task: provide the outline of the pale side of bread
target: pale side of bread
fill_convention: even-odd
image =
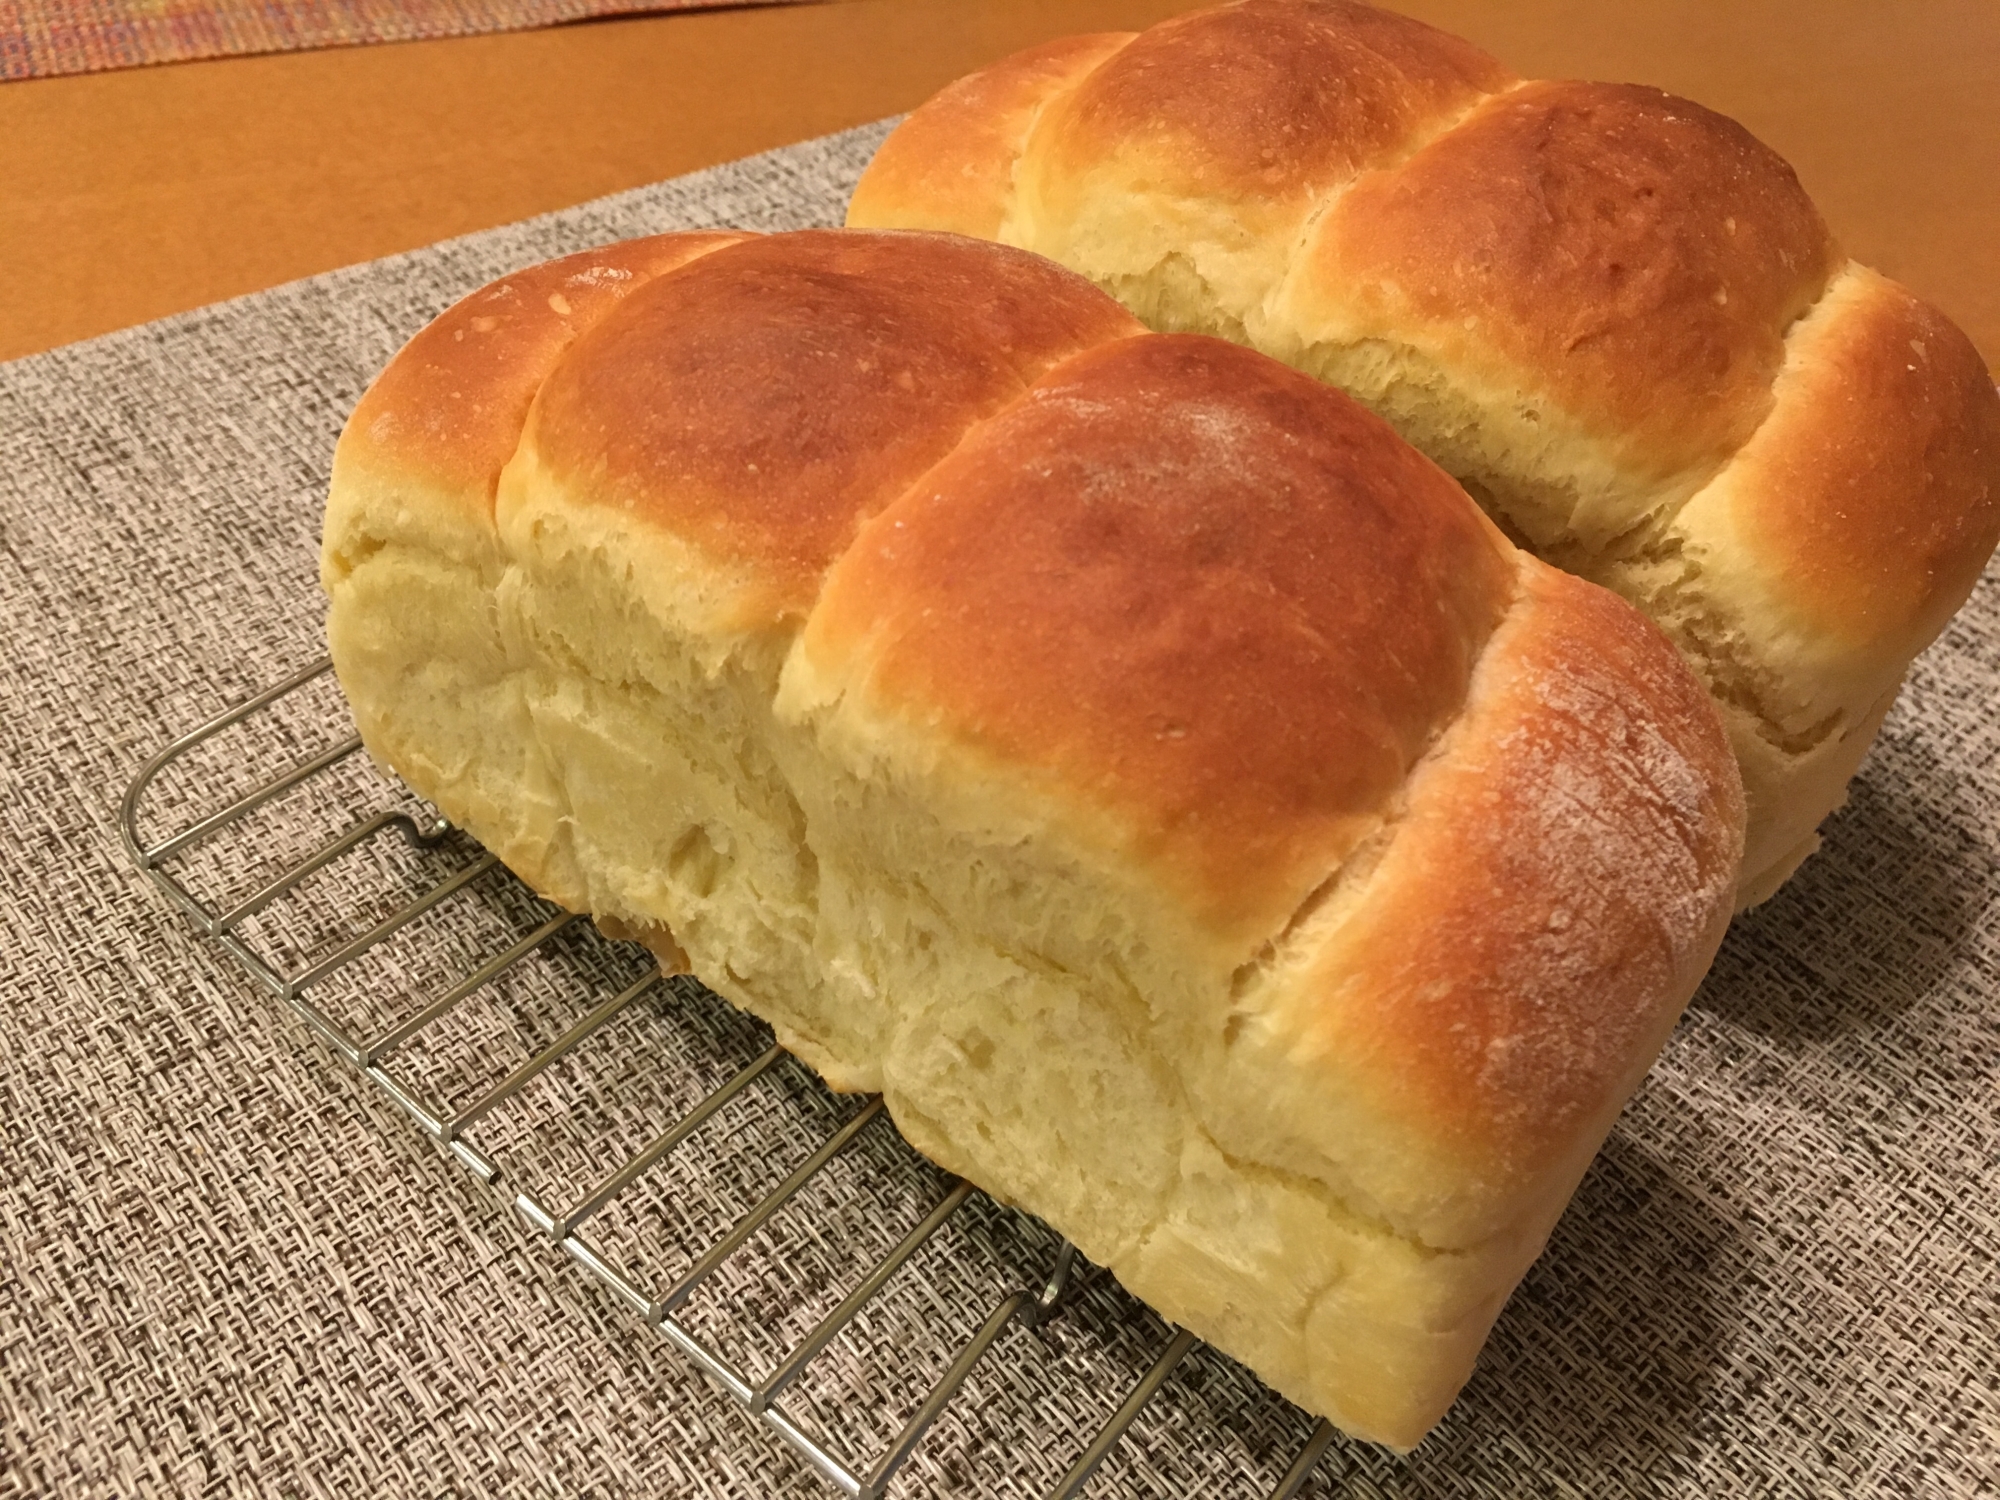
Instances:
[[[1149,335],[1108,297],[1038,257],[949,235],[666,236],[551,263],[467,299],[422,333],[364,396],[336,454],[323,564],[335,663],[368,747],[547,896],[647,940],[773,1028],[837,1088],[882,1091],[901,1130],[933,1159],[1044,1218],[1147,1301],[1351,1432],[1407,1449],[1451,1404],[1495,1318],[1708,965],[1729,916],[1743,820],[1740,780],[1712,706],[1661,633],[1622,602],[1515,549],[1446,476],[1348,398],[1257,354],[1211,338]]]
[[[1719,704],[1745,779],[1751,813],[1739,904],[1765,899],[1810,852],[1889,708],[1909,663],[1964,600],[2000,535],[2000,398],[1976,350],[1945,317],[1841,253],[1787,165],[1733,122],[1651,88],[1518,80],[1466,43],[1406,18],[1343,0],[1243,0],[1126,35],[1050,44],[952,84],[892,133],[859,185],[848,214],[855,227],[918,225],[986,236],[1049,255],[1108,289],[1154,329],[1208,332],[1250,345],[1353,393],[1468,487],[1509,534],[1548,561],[1613,589],[1665,627]]]

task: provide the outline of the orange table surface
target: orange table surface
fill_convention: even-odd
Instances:
[[[1185,0],[844,0],[840,3],[657,16],[502,35],[214,61],[0,85],[0,357],[11,357],[906,110],[951,78],[1015,49],[1063,32],[1138,27],[1190,7]],[[2000,355],[2000,2],[1978,0],[1403,0],[1401,9],[1478,41],[1527,76],[1582,76],[1655,83],[1735,116],[1790,159],[1848,250],[1940,304],[1970,332],[1992,364]]]

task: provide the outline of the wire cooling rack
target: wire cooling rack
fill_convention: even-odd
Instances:
[[[1297,1496],[1337,1438],[1179,1329],[1168,1329],[1041,1226],[925,1163],[888,1128],[881,1100],[837,1097],[770,1040],[769,1033],[685,976],[663,976],[636,945],[609,942],[584,920],[541,903],[481,849],[367,761],[323,660],[198,726],[150,758],[125,793],[119,822],[132,860],[177,907],[456,1159],[847,1496],[879,1498],[981,1369],[991,1377],[1009,1333],[1091,1343],[1077,1406],[1044,1423],[1043,1444],[1081,1446],[1048,1497],[1065,1500],[1082,1492],[1164,1390],[1202,1357],[1227,1368],[1219,1383],[1267,1409],[1246,1427],[1306,1435],[1273,1488],[1269,1455],[1203,1475],[1137,1485],[1141,1492]],[[808,1378],[820,1357],[873,1318],[893,1281],[933,1304],[967,1284],[996,1287],[988,1311],[932,1305],[915,1323],[935,1345],[924,1382],[890,1400]],[[665,1269],[648,1274],[644,1246],[675,1245]],[[708,1198],[731,1206],[704,1222],[687,1205]],[[802,1276],[821,1293],[781,1309]],[[857,1403],[907,1416],[855,1422]],[[1180,1402],[1181,1426],[1209,1409]],[[833,1234],[834,1217],[867,1232]]]

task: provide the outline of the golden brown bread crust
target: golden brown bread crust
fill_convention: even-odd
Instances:
[[[1340,1069],[1342,1084],[1425,1140],[1443,1158],[1467,1164],[1497,1201],[1520,1189],[1522,1172],[1540,1173],[1636,1084],[1635,1059],[1653,1055],[1671,1022],[1656,997],[1689,992],[1704,970],[1689,960],[1720,934],[1717,908],[1702,897],[1739,854],[1739,812],[1728,748],[1708,730],[1704,698],[1656,628],[1604,591],[1543,566],[1528,568],[1519,638],[1510,641],[1505,683],[1493,683],[1474,714],[1510,715],[1514,732],[1503,741],[1468,724],[1412,797],[1418,809],[1373,875],[1377,899],[1322,944],[1304,993],[1327,998],[1298,1019],[1298,1042]],[[1452,901],[1425,901],[1418,892],[1453,891]],[[1371,976],[1367,983],[1339,983],[1340,974]]]
[[[601,503],[627,507],[731,562],[755,568],[743,619],[803,618],[828,563],[848,546],[860,522],[954,448],[967,428],[1015,397],[1054,361],[1099,342],[1144,331],[1110,299],[1050,264],[982,244],[951,244],[929,235],[805,232],[778,240],[752,239],[646,287],[623,313],[582,338],[541,389],[526,435],[544,469],[558,481],[574,476]]]
[[[1435,127],[1511,79],[1498,62],[1457,38],[1394,13],[1336,0],[1248,0],[1240,5],[1196,12],[1158,24],[1119,49],[1052,103],[1043,173],[1048,182],[1083,182],[1111,162],[1168,195],[1235,199],[1260,217],[1272,206],[1317,193],[1400,154],[1419,133]]]
[[[809,646],[816,656],[861,651],[871,659],[870,692],[887,709],[930,716],[993,756],[1064,786],[1081,786],[1131,830],[1209,925],[1263,942],[1373,827],[1409,770],[1463,701],[1473,662],[1514,592],[1514,552],[1467,502],[1458,486],[1350,400],[1259,355],[1210,339],[1162,336],[1120,341],[1068,360],[981,428],[864,531],[820,599]]]
[[[1899,667],[1933,638],[1970,590],[2000,536],[2000,408],[1991,374],[1966,335],[1943,315],[1887,279],[1857,270],[1841,301],[1852,310],[1829,325],[1812,361],[1787,374],[1780,412],[1740,455],[1740,534],[1745,551],[1764,558],[1767,572],[1787,579],[1789,603],[1807,628],[1862,650],[1879,651]]]
[[[1532,83],[1490,100],[1393,170],[1362,177],[1324,215],[1294,274],[1343,303],[1355,335],[1418,342],[1452,365],[1548,398],[1612,443],[1627,463],[1661,477],[1723,461],[1767,414],[1787,328],[1819,298],[1839,260],[1820,217],[1787,165],[1735,122],[1659,90],[1623,84]]]
[[[877,160],[872,176],[877,190],[913,209],[898,227],[952,231],[987,239],[997,238],[1017,159],[1044,101],[1067,88],[1133,39],[1136,33],[1120,32],[1067,36],[1011,56],[1007,67],[974,73],[942,89],[898,137],[898,150]]]
[[[1369,7],[1312,0],[1242,0],[1160,24],[1071,82],[1043,77],[1040,112],[1009,178],[985,157],[978,181],[1003,186],[997,202],[961,192],[936,211],[916,185],[952,176],[952,141],[918,110],[884,145],[849,205],[851,226],[944,223],[1049,255],[1108,289],[1153,328],[1213,333],[1257,348],[1354,394],[1468,487],[1510,535],[1557,565],[1616,590],[1667,629],[1722,709],[1748,787],[1751,823],[1739,896],[1748,905],[1771,893],[1817,844],[1813,829],[1838,804],[1908,665],[1962,600],[1994,546],[2000,491],[2000,398],[1964,339],[1937,313],[1843,257],[1787,165],[1731,121],[1652,89],[1588,83],[1518,83],[1463,43]],[[1016,74],[1012,60],[998,63],[965,98]]]
[[[462,493],[469,504],[490,510],[497,474],[517,447],[530,401],[563,349],[651,278],[744,238],[734,233],[686,233],[634,239],[542,263],[488,285],[462,299],[419,332],[363,395],[342,436],[342,461],[419,470],[435,483]]]
[[[804,234],[718,247],[661,273],[577,339],[524,338],[514,358],[459,370],[474,410],[522,412],[492,503],[475,505],[497,445],[411,443],[402,462],[336,462],[324,567],[333,655],[368,747],[546,894],[635,932],[753,1011],[840,1087],[882,1089],[899,1126],[935,1158],[1049,1219],[1151,1302],[1354,1432],[1407,1448],[1451,1402],[1490,1324],[1714,951],[1740,851],[1741,791],[1711,708],[1663,639],[1622,604],[1515,551],[1447,478],[1342,395],[1250,352],[1209,339],[1148,335],[1089,285],[1023,253],[945,236]],[[438,388],[391,371],[379,388],[435,402]],[[429,432],[423,410],[387,407],[392,431]]]
[[[1245,317],[1256,288],[1270,280],[1328,193],[1366,167],[1387,163],[1454,118],[1507,77],[1489,57],[1418,22],[1334,0],[1248,0],[1243,4],[1170,20],[1134,39],[1068,88],[1048,95],[1024,146],[997,237],[1083,268],[1161,330],[1176,328],[1122,281],[1160,271],[1184,272],[1208,284],[1232,316]],[[901,202],[891,189],[878,194],[889,222],[900,222]],[[891,138],[889,159],[911,159]],[[875,190],[864,176],[861,211]],[[940,226],[964,230],[970,224],[941,219]]]

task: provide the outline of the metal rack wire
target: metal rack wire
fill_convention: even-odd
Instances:
[[[467,1133],[664,981],[656,967],[595,1006],[471,1101],[448,1110],[393,1064],[430,1029],[581,921],[570,913],[549,914],[407,1016],[362,1035],[307,996],[497,868],[492,854],[451,848],[455,831],[432,811],[412,803],[366,813],[223,906],[197,892],[191,879],[168,868],[279,799],[310,787],[362,750],[358,735],[302,755],[164,837],[148,842],[139,828],[150,790],[160,775],[224,732],[274,710],[331,672],[324,659],[183,734],[145,763],[123,797],[119,823],[130,857],[168,899],[485,1185],[500,1188],[503,1170]],[[862,1268],[845,1297],[771,1367],[756,1375],[741,1369],[681,1314],[690,1300],[885,1113],[879,1096],[859,1107],[661,1290],[630,1274],[585,1233],[592,1220],[786,1059],[782,1048],[770,1044],[581,1194],[558,1201],[549,1189],[515,1191],[511,1204],[526,1223],[564,1251],[848,1497],[879,1498],[984,1358],[1010,1326],[1039,1327],[1061,1313],[1088,1270],[1065,1242],[1057,1247],[1045,1274],[1005,1293],[961,1346],[890,1441],[870,1459],[851,1459],[784,1399],[805,1369],[978,1192],[970,1183],[956,1179],[900,1241]],[[464,858],[374,922],[288,964],[251,933],[258,920],[327,868],[393,832],[411,849]],[[1198,1342],[1187,1330],[1176,1330],[1049,1493],[1053,1500],[1077,1496]],[[1320,1464],[1337,1434],[1321,1420],[1267,1499],[1292,1500]]]

